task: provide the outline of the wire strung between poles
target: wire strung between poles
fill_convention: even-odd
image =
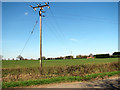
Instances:
[[[21,52],[20,53],[19,55],[20,57],[23,52],[31,36],[32,35],[35,28],[38,22],[39,18],[38,16],[38,19],[37,19],[35,24],[27,40]]]

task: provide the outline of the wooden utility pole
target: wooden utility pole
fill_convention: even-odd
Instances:
[[[42,68],[42,22],[41,11],[41,7],[39,12],[40,18],[40,68]]]
[[[36,8],[40,8],[39,14],[40,18],[40,69],[42,69],[42,17],[43,17],[45,16],[41,14],[45,12],[44,10],[43,12],[43,8],[46,7],[50,8],[49,5],[49,3],[45,3],[45,5],[38,4],[37,7],[35,7],[29,6],[32,7],[36,12]]]

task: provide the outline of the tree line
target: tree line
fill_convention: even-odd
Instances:
[[[42,60],[54,60],[67,59],[86,59],[88,57],[101,58],[120,58],[120,52],[114,52],[112,55],[108,54],[99,54],[93,55],[92,53],[88,55],[78,55],[74,58],[75,57],[71,55],[62,57],[63,56],[52,58],[47,58],[44,56],[43,55]],[[17,58],[17,60],[35,60],[31,58],[31,59],[24,58],[23,56],[19,55]],[[6,60],[1,58],[3,58],[3,57],[1,54],[0,57],[2,60]],[[14,58],[11,60],[16,60]],[[10,60],[9,57],[8,60]],[[40,58],[37,59],[40,60]]]

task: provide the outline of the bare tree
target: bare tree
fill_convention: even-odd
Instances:
[[[24,59],[20,54],[17,58],[20,60],[24,60]]]
[[[88,55],[91,57],[93,57],[93,54],[91,53]]]

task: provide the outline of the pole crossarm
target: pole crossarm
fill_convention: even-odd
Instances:
[[[38,4],[38,5],[34,7],[33,8],[31,4],[30,7],[32,7],[36,12],[36,8],[40,8],[41,11],[43,8],[43,7],[47,7],[50,8],[49,5],[49,3],[45,3],[45,5]]]
[[[33,7],[33,9],[36,8],[48,7],[50,6],[48,5],[43,5],[41,6]]]

